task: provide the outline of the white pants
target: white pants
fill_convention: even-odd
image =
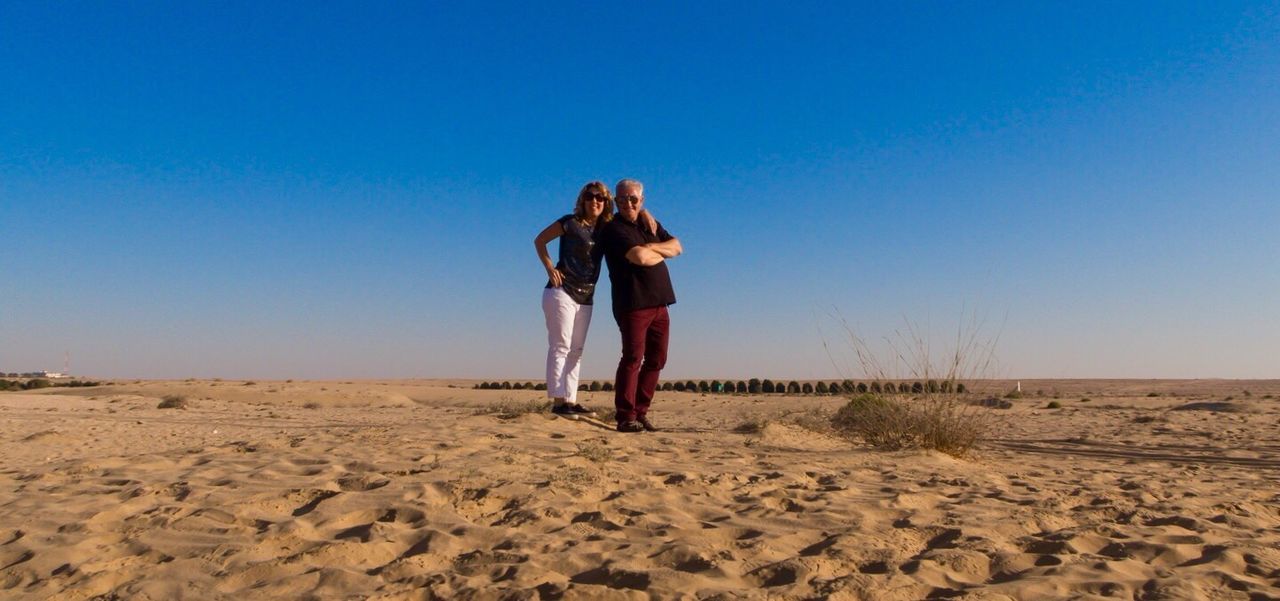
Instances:
[[[593,305],[582,305],[573,300],[561,288],[546,288],[543,293],[542,304],[547,326],[549,346],[546,363],[546,377],[548,398],[562,398],[571,403],[575,402],[579,379],[580,362],[592,314]]]

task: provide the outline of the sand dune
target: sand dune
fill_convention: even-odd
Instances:
[[[63,599],[655,599],[1280,599],[1280,399],[1280,382],[1180,381],[1023,381],[1033,392],[1000,413],[1001,427],[975,457],[961,460],[929,452],[880,452],[766,417],[788,410],[836,406],[840,399],[663,394],[654,409],[663,433],[621,435],[595,425],[531,413],[508,418],[484,411],[500,400],[539,400],[533,391],[476,391],[465,382],[187,382],[135,382],[98,388],[0,394],[0,598]],[[185,395],[189,409],[157,409],[160,397]],[[586,402],[603,409],[608,393],[592,393]],[[1044,408],[1053,393],[1064,408]],[[762,427],[734,429],[753,419]]]

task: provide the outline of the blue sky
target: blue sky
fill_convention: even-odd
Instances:
[[[858,373],[842,346],[835,311],[873,342],[912,322],[942,349],[965,314],[985,319],[984,337],[998,337],[996,377],[1280,377],[1280,245],[1280,7],[1273,3],[801,3],[383,3],[26,3],[0,5],[0,370],[58,369],[68,349],[76,372],[103,376],[303,378],[420,377],[540,378],[546,342],[538,298],[545,277],[530,244],[535,233],[568,210],[584,181],[644,180],[649,206],[687,249],[671,266],[676,289],[669,377],[824,378]],[[583,365],[586,378],[611,378],[619,347],[605,284]]]

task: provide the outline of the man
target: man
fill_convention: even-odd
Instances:
[[[613,312],[621,332],[622,354],[616,375],[615,404],[617,412],[617,431],[622,432],[658,431],[647,416],[667,354],[669,323],[667,306],[676,302],[665,260],[682,254],[681,243],[659,224],[654,234],[637,221],[644,204],[643,185],[637,180],[623,179],[617,183],[615,198],[619,213],[602,230],[601,241],[611,280]]]

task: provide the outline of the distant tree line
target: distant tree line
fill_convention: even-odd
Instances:
[[[85,387],[100,386],[102,382],[74,380],[63,382],[52,382],[51,380],[43,378],[35,378],[24,381],[10,380],[0,379],[0,391],[32,390],[53,387]]]
[[[954,380],[888,381],[856,382],[852,380],[807,382],[786,381],[752,378],[748,380],[710,380],[663,381],[658,390],[667,391],[730,394],[837,395],[866,393],[883,394],[966,393],[967,389],[963,383]],[[478,383],[472,388],[486,390],[546,390],[545,383],[499,381]],[[579,391],[613,391],[613,383],[609,381],[593,381],[579,385]]]

